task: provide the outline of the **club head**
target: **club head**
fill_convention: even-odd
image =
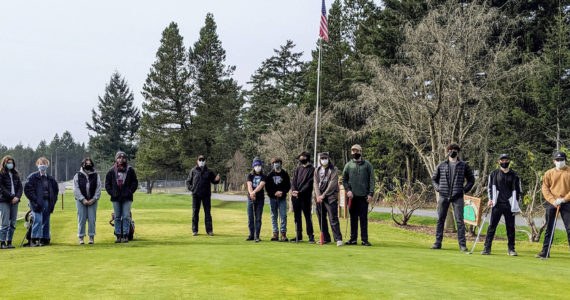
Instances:
[[[473,254],[473,252],[466,252],[467,255],[469,255]]]

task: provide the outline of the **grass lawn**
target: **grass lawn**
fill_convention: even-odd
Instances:
[[[154,298],[244,299],[269,298],[339,298],[344,299],[421,298],[436,299],[461,298],[521,299],[568,298],[565,288],[570,274],[570,255],[563,231],[558,231],[551,259],[544,261],[534,258],[541,245],[525,242],[525,236],[518,236],[517,247],[520,257],[506,257],[506,241],[495,241],[492,256],[469,255],[459,252],[456,240],[444,240],[443,250],[436,251],[428,249],[434,240],[431,236],[394,227],[386,223],[369,223],[370,247],[356,246],[344,247],[272,242],[269,207],[264,208],[261,243],[246,242],[247,222],[245,203],[213,201],[212,209],[215,237],[205,236],[202,213],[199,236],[191,237],[191,201],[189,196],[164,194],[136,194],[133,206],[133,215],[136,225],[135,241],[125,244],[114,244],[112,228],[108,223],[112,209],[108,196],[102,198],[99,205],[95,245],[77,245],[77,226],[74,202],[68,192],[63,212],[59,203],[52,217],[52,246],[39,248],[20,248],[0,251],[0,299],[42,298],[72,299],[83,298],[127,298],[131,299]],[[25,230],[20,220],[14,239],[19,246]],[[292,237],[294,222],[291,213],[288,218],[289,237]],[[415,218],[418,224],[430,222],[421,218]],[[317,238],[319,232],[315,215],[314,220]],[[345,220],[341,220],[341,230],[344,235]],[[374,218],[383,219],[387,215],[375,214]],[[481,252],[483,246],[481,242],[475,251]],[[27,207],[22,204],[19,211],[24,212]]]

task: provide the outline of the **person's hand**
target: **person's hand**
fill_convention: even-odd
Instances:
[[[298,191],[292,191],[292,196],[297,197],[298,195]]]
[[[88,201],[88,205],[90,206],[94,204],[95,200],[94,202],[94,199],[92,199]]]
[[[88,205],[88,201],[85,199],[82,201],[83,205]]]
[[[12,200],[12,204],[15,204],[19,202],[19,198],[18,197],[14,197]]]
[[[283,192],[281,191],[279,191],[275,193],[276,198],[277,197],[281,197],[283,194]]]
[[[220,174],[217,174],[215,178],[215,181],[219,181],[220,179]]]
[[[372,200],[373,199],[372,196],[368,195],[367,197],[367,201],[369,204]]]
[[[563,198],[559,198],[554,201],[554,205],[557,206],[562,205],[560,204],[564,203],[564,199]]]
[[[253,192],[252,191],[249,195],[251,200],[254,201],[255,201],[255,193]]]
[[[352,191],[348,191],[347,193],[347,197],[349,198],[353,198],[353,194]]]
[[[324,197],[321,195],[322,196],[318,196],[316,200],[318,204],[319,203],[323,202]]]
[[[492,207],[493,205],[493,201],[489,200],[487,205],[488,207]]]

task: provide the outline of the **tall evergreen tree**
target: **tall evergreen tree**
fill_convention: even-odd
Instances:
[[[162,32],[161,44],[156,52],[156,59],[151,68],[144,85],[142,94],[144,98],[141,125],[139,132],[139,151],[137,159],[137,170],[143,180],[147,180],[148,188],[152,187],[152,180],[158,176],[170,173],[180,174],[184,172],[180,158],[180,154],[184,147],[184,137],[188,135],[192,122],[192,112],[194,103],[191,97],[192,87],[189,82],[190,74],[187,64],[187,53],[183,43],[183,38],[180,34],[177,23],[173,22]]]
[[[240,109],[243,104],[241,89],[231,77],[236,66],[225,66],[226,53],[216,31],[217,27],[212,14],[208,13],[205,20],[205,25],[201,28],[199,38],[189,52],[190,78],[195,86],[193,93],[193,98],[196,103],[195,114],[190,139],[193,153],[183,152],[182,155],[193,157],[201,153],[207,157],[209,166],[217,170],[223,170],[227,162],[241,145]],[[194,159],[188,159],[187,164],[188,168],[194,165]]]
[[[114,161],[114,156],[117,151],[122,150],[132,157],[134,156],[136,151],[135,141],[135,135],[139,127],[140,117],[139,109],[134,106],[134,97],[126,81],[118,72],[114,72],[111,77],[110,81],[105,88],[105,93],[103,97],[98,96],[99,102],[96,110],[92,108],[92,123],[86,123],[87,129],[93,132],[89,139],[89,147],[95,161],[104,164]]]

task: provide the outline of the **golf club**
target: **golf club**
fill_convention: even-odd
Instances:
[[[323,201],[321,201],[320,204],[320,226],[320,244],[323,245],[324,245],[324,241],[323,224],[324,217],[323,206]]]
[[[542,260],[546,260],[549,256],[553,239],[555,232],[556,227],[557,219],[559,212],[560,204],[557,208],[553,225],[550,239],[548,249],[546,256],[542,258]]]
[[[346,220],[345,233],[345,237],[347,237],[348,223],[349,223],[351,219],[350,215],[350,211],[347,215],[348,215],[348,220]],[[347,209],[350,210],[352,198],[349,198],[349,202],[348,201]],[[349,197],[346,197],[346,193],[345,196],[345,198],[347,198]]]
[[[254,240],[256,243],[258,238],[257,236],[256,219],[255,201],[256,200],[251,199],[252,201],[253,218],[254,232]]]
[[[482,222],[479,227],[478,235],[477,236],[471,251],[466,253],[469,255],[471,255],[473,252],[480,237],[481,231],[482,233],[482,227],[483,229],[486,220],[488,216],[490,209],[486,211],[486,213]]]

